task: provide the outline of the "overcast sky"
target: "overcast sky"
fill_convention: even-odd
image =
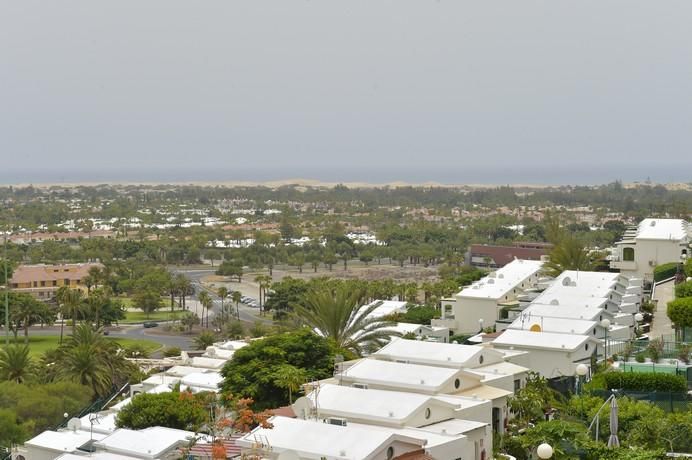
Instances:
[[[536,170],[550,182],[564,176],[568,182],[596,182],[596,177],[692,180],[692,4],[689,0],[555,1],[295,0],[199,1],[151,0],[70,1],[0,0],[0,182],[13,177],[43,179],[139,177],[156,174],[181,179],[206,174],[215,179],[310,177],[349,180],[470,180],[475,171],[502,183],[520,182]]]

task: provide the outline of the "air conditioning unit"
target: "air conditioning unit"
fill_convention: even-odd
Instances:
[[[353,383],[352,387],[362,389],[368,389],[368,385],[363,383]]]
[[[347,419],[344,418],[330,417],[326,419],[326,423],[334,425],[342,426],[346,426],[347,424]]]

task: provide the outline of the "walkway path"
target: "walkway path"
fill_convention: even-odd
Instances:
[[[652,329],[649,334],[650,339],[658,338],[662,336],[669,336],[675,333],[674,332],[670,320],[667,315],[667,303],[674,299],[674,282],[672,280],[657,286],[656,287],[653,299],[658,301]]]

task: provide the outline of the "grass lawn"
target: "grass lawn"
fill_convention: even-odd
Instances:
[[[124,324],[141,323],[147,321],[161,321],[178,320],[182,310],[177,309],[171,312],[170,308],[163,308],[150,314],[148,318],[144,312],[138,311],[127,311],[124,320],[119,321],[120,324]]]
[[[45,352],[52,349],[56,349],[59,345],[59,335],[54,336],[40,335],[31,336],[30,334],[29,339],[30,355],[35,358],[38,358]],[[134,339],[115,337],[106,337],[107,340],[117,341],[121,347],[126,348],[136,345],[140,346],[151,352],[158,350],[162,345],[154,341],[142,339]],[[24,337],[20,334],[17,339],[17,344],[24,345]],[[69,332],[66,330],[64,340],[67,340]],[[14,338],[10,337],[10,343],[14,343]],[[4,338],[1,343],[4,344]]]

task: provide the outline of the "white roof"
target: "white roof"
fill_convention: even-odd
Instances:
[[[56,431],[46,430],[25,443],[25,445],[38,447],[55,451],[64,452],[73,452],[88,442],[92,439],[92,434],[87,430],[79,430],[74,431],[70,430]],[[93,440],[100,440],[106,436],[100,433],[93,433]]]
[[[690,232],[689,225],[685,220],[679,219],[656,219],[648,218],[641,221],[637,230],[636,239],[671,240],[683,240],[689,236]]]
[[[100,452],[94,452],[87,455],[83,454],[75,455],[77,454],[65,454],[60,456],[55,459],[57,460],[84,460],[87,458],[94,460],[139,460],[139,458],[137,457],[120,455],[102,451]]]
[[[236,350],[232,350],[212,346],[207,347],[203,356],[217,359],[222,359],[227,360],[231,358],[234,354]]]
[[[116,424],[117,412],[113,411],[104,411],[102,412],[88,414],[80,418],[82,428],[86,430],[90,430],[93,422],[93,431],[105,434],[109,434],[113,432],[117,429]]]
[[[470,372],[482,377],[483,381],[485,382],[510,375],[515,375],[528,372],[530,369],[515,364],[510,362],[501,362],[468,370]]]
[[[547,295],[543,296],[540,296],[533,300],[530,305],[543,305],[558,306],[564,308],[579,308],[584,307],[601,308],[605,308],[608,301],[608,299],[604,297],[594,297],[555,295]]]
[[[189,374],[181,379],[181,385],[192,386],[190,387],[206,388],[212,390],[218,390],[220,383],[224,380],[220,373],[216,372],[199,372],[197,373]]]
[[[227,341],[213,344],[217,347],[228,350],[237,350],[244,347],[248,345],[248,343],[246,342],[240,341],[236,341],[230,340],[232,341]]]
[[[445,433],[451,435],[460,435],[487,426],[487,423],[475,421],[459,419],[451,419],[429,425],[427,425],[421,429],[435,433]]]
[[[371,419],[377,419],[389,421],[404,421],[410,417],[422,407],[426,405],[438,403],[454,408],[453,404],[446,402],[441,402],[442,398],[423,394],[394,391],[369,389],[362,389],[337,385],[327,384],[320,387],[319,391],[310,393],[307,397],[314,405],[316,397],[320,412],[336,416],[342,416],[346,417],[356,415]]]
[[[532,304],[521,313],[524,314],[539,317],[546,317],[567,318],[589,320],[599,320],[600,316],[609,317],[613,317],[610,313],[601,308],[583,307],[568,308],[564,306],[547,305],[537,304]]]
[[[160,456],[170,450],[186,443],[196,435],[192,432],[162,427],[152,427],[141,430],[119,429],[110,435],[102,439],[94,445],[103,449],[113,452],[141,456],[141,458],[155,458]]]
[[[522,314],[512,323],[508,327],[508,329],[529,330],[533,328],[537,328],[541,331],[550,332],[589,335],[593,335],[593,330],[597,327],[597,322],[592,320],[585,320],[570,318],[565,318],[542,316],[538,316],[530,313]]]
[[[177,365],[179,366],[174,366],[164,372],[167,375],[177,377],[183,377],[190,374],[195,373],[199,373],[205,370],[198,367],[188,366]]]
[[[125,407],[131,403],[132,397],[128,397],[113,406],[110,408],[117,411],[120,410]]]
[[[401,339],[399,338],[393,340],[372,355],[376,358],[395,360],[403,360],[421,364],[440,365],[446,367],[472,367],[482,364],[480,357],[483,356],[483,361],[487,362],[491,360],[497,361],[502,359],[502,355],[496,351],[483,347],[472,345],[464,345]]]
[[[280,453],[284,451],[295,451],[300,458],[319,459],[323,457],[334,459],[370,459],[374,454],[395,441],[403,441],[422,447],[424,443],[424,438],[414,438],[392,433],[387,430],[378,430],[371,427],[357,426],[340,426],[314,421],[275,416],[269,419],[274,428],[268,429],[259,427],[236,441],[238,445],[247,448],[253,447],[258,441],[265,442],[272,447],[273,453]]]
[[[357,382],[388,384],[397,386],[423,389],[434,392],[460,373],[458,369],[401,363],[372,359],[363,359],[343,372],[342,375]]]
[[[538,272],[542,268],[543,262],[539,261],[523,260],[515,260],[462,290],[458,295],[464,297],[495,299],[499,299],[506,295],[507,292],[517,287],[528,278]]]
[[[535,348],[557,350],[572,351],[583,345],[587,341],[592,340],[591,337],[585,335],[552,333],[548,332],[533,332],[521,330],[507,329],[492,342],[494,345],[507,347],[509,346]]]
[[[376,430],[425,440],[425,448],[429,449],[433,447],[440,446],[455,442],[459,439],[464,439],[467,437],[462,433],[444,432],[440,429],[435,429],[435,424],[419,428],[410,427],[398,428],[375,425],[369,425],[357,423],[350,423],[347,425],[368,430]],[[476,423],[482,427],[488,424],[477,422],[468,422],[475,425]],[[428,427],[434,427],[430,431]],[[467,422],[463,420],[461,422]]]
[[[403,313],[407,311],[407,302],[402,301],[382,300],[376,300],[368,304],[361,308],[368,308],[372,306],[377,305],[377,307],[367,316],[370,317],[377,318],[389,315],[395,313]]]
[[[219,369],[223,367],[227,360],[223,359],[219,359],[204,357],[192,357],[189,363],[190,366],[195,367],[213,369]]]
[[[164,373],[158,373],[152,375],[143,381],[142,380],[142,384],[159,386],[160,385],[174,385],[181,381],[181,377],[167,375]]]
[[[609,293],[614,290],[615,285],[619,282],[620,273],[578,271],[567,270],[561,273],[554,281],[537,299],[551,299],[556,298],[559,300],[572,297],[608,297]]]

